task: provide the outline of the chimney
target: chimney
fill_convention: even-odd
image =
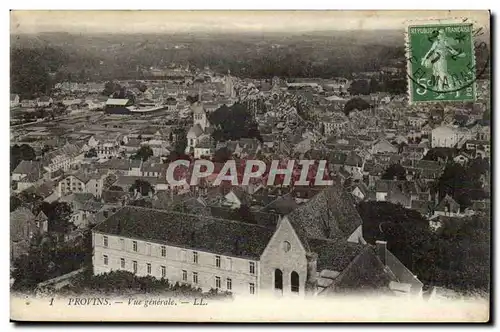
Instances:
[[[306,252],[307,268],[307,276],[305,288],[306,288],[306,293],[310,294],[314,294],[316,292],[317,288],[317,262],[318,254],[313,252],[308,252],[307,254]]]
[[[376,243],[377,254],[379,258],[385,266],[386,265],[387,249],[387,242],[385,241],[381,241],[377,240]]]

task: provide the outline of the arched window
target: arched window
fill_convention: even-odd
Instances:
[[[299,291],[299,276],[297,272],[293,271],[291,274],[291,292],[295,292],[298,293]]]
[[[283,290],[283,274],[281,270],[279,269],[275,269],[274,277],[275,289]]]

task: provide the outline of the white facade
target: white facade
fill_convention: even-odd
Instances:
[[[240,295],[244,296],[268,293],[280,295],[293,294],[304,295],[307,272],[306,251],[290,223],[285,217],[281,221],[259,259],[254,260],[241,257],[230,256],[207,252],[185,247],[180,247],[137,239],[93,232],[93,246],[94,250],[93,263],[94,275],[105,273],[115,270],[126,270],[141,276],[151,275],[155,277],[168,279],[170,283],[186,283],[206,291],[217,288],[221,291],[230,291],[236,296]],[[275,288],[277,272],[279,270],[281,288]],[[292,275],[297,276],[292,283]]]
[[[439,126],[441,127],[434,128],[431,133],[431,147],[454,147],[459,141],[461,137],[456,129],[452,127],[446,126]]]
[[[58,193],[59,197],[61,197],[73,193],[90,193],[99,198],[102,194],[103,186],[103,177],[96,179],[93,178],[89,180],[86,183],[76,177],[76,176],[70,175],[60,181],[58,185]]]
[[[198,159],[202,157],[203,156],[211,156],[212,152],[213,151],[209,148],[199,147],[195,147],[194,150],[194,158]]]
[[[248,295],[252,283],[257,294],[259,262],[236,257],[227,256],[157,243],[147,242],[139,239],[123,238],[116,236],[94,233],[93,237],[94,251],[93,262],[94,274],[106,273],[115,270],[126,270],[141,276],[151,275],[159,279],[163,277],[171,283],[184,283],[201,288],[204,292],[216,287],[216,278],[220,277],[220,285],[219,290]],[[105,264],[105,256],[107,256],[107,264]],[[104,245],[107,240],[107,247]]]

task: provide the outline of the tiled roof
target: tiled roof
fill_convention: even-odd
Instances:
[[[364,245],[354,243],[350,243],[345,239],[326,239],[308,238],[307,240],[310,250],[318,254],[317,270],[321,271],[326,269],[340,272],[344,270],[363,249]]]
[[[118,170],[129,170],[133,168],[139,168],[141,165],[141,160],[136,160],[116,159],[112,159],[106,161],[102,163],[96,164],[97,168],[103,169]]]
[[[361,157],[356,154],[355,152],[350,152],[352,153],[349,153],[345,161],[345,165],[352,166],[362,166],[363,161]]]
[[[388,285],[390,281],[396,281],[395,277],[390,272],[386,270],[384,266],[378,257],[374,249],[370,246],[366,246],[362,251],[352,262],[346,269],[335,281],[335,292],[352,292],[353,290],[361,292],[365,292],[371,290],[388,291]]]
[[[41,170],[41,163],[37,161],[32,161],[22,160],[13,171],[13,174],[32,174],[32,173],[36,174],[40,172]]]
[[[118,176],[116,181],[112,184],[119,186],[132,186],[135,182],[136,180],[140,180],[148,182],[153,186],[157,184],[157,182],[158,184],[160,179],[158,177],[144,176]]]
[[[38,186],[33,186],[25,190],[26,193],[34,193],[41,196],[42,198],[46,198],[51,195],[54,191],[55,189],[55,185],[53,181],[47,181]]]
[[[254,259],[259,259],[274,232],[267,228],[255,225],[222,219],[200,216],[136,207],[126,206],[94,228],[96,232],[152,241],[180,247],[232,256]]]
[[[156,172],[160,173],[162,170],[166,170],[168,167],[168,165],[163,163],[148,162],[144,162],[141,167],[141,171],[144,172]]]
[[[347,157],[347,154],[343,152],[337,151],[335,151],[328,154],[328,161],[333,164],[337,164],[342,165],[344,164]]]
[[[419,160],[415,162],[415,168],[418,168],[430,170],[438,170],[444,167],[437,161],[425,160]]]
[[[57,150],[46,153],[42,159],[43,164],[45,165],[49,165],[52,161],[53,158],[60,155],[65,155],[72,158],[75,157],[81,153],[82,146],[86,143],[82,142],[77,142],[73,144],[65,144],[64,146]]]
[[[195,124],[197,125],[192,126],[188,132],[187,136],[195,135],[193,136],[198,137],[204,133],[203,129],[202,128],[199,124]]]
[[[265,212],[269,212],[276,213],[281,215],[285,215],[291,213],[294,209],[298,207],[298,205],[291,195],[286,195],[285,196],[277,198],[266,206],[261,211]]]
[[[309,237],[322,238],[327,238],[340,237],[346,239],[362,224],[361,218],[357,212],[353,198],[347,193],[337,186],[326,189],[319,193],[307,202],[298,207],[287,216],[296,229],[303,229]]]
[[[82,210],[88,211],[95,212],[99,211],[104,205],[103,203],[91,200],[87,201],[83,204]]]
[[[71,176],[73,176],[79,180],[86,184],[87,183],[91,180],[94,179],[96,180],[101,178],[102,176],[102,174],[98,173],[88,173],[79,171],[65,176],[60,180],[63,181],[68,177]]]
[[[121,203],[122,199],[127,198],[130,196],[128,192],[120,191],[115,191],[103,190],[102,195],[101,193],[101,198],[104,203],[107,203],[112,204]]]
[[[84,205],[87,201],[92,200],[94,199],[94,195],[91,193],[72,193],[72,194],[65,196],[60,199],[61,202],[76,203]]]

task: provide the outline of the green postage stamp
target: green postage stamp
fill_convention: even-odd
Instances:
[[[475,54],[473,36],[474,29],[472,23],[465,22],[459,23],[436,23],[409,25],[407,31],[408,90],[411,103],[422,102],[455,101],[460,102],[476,100],[476,75]]]

